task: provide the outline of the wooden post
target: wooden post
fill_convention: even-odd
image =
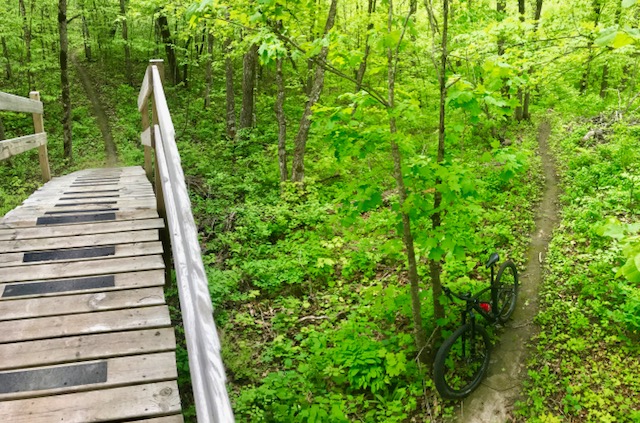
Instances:
[[[45,143],[39,147],[39,159],[42,175],[44,182],[47,182],[51,180],[50,165],[49,167],[47,144]],[[43,113],[33,113],[34,133],[40,133],[44,132]],[[37,101],[40,101],[40,95],[38,91],[30,92],[30,98]]]

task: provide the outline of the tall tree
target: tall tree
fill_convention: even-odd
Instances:
[[[441,37],[440,60],[440,66],[438,71],[439,93],[440,91],[439,111],[438,144],[436,161],[439,165],[444,161],[445,153],[446,123],[446,112],[447,80],[446,75],[448,56],[447,48],[449,1],[443,0],[443,20]],[[440,301],[442,294],[442,285],[441,281],[442,265],[441,259],[431,258],[429,262],[430,275],[432,287],[432,298],[434,310],[434,318],[439,319],[444,318],[444,308]],[[442,193],[437,188],[434,193],[434,198],[433,213],[431,216],[432,230],[436,231],[442,226]],[[436,187],[442,184],[442,179],[437,175],[435,182]]]
[[[239,129],[242,130],[253,126],[255,91],[258,45],[253,43],[243,57],[242,101],[242,106],[239,123]]]
[[[164,11],[160,11],[157,16],[156,22],[157,28],[165,48],[165,50],[167,57],[167,65],[170,79],[174,85],[180,84],[180,74],[178,70],[176,53],[174,41],[169,26],[168,19]]]
[[[591,71],[592,62],[594,58],[593,43],[594,45],[594,35],[590,35],[589,40],[587,45],[588,55],[586,64],[582,76],[580,83],[580,93],[583,94],[587,91],[589,83],[589,79]],[[603,0],[592,0],[591,9],[592,7],[592,13],[594,24],[594,33],[598,26],[600,20],[602,9],[603,4]]]
[[[214,36],[212,32],[207,28],[205,30],[206,34],[207,54],[206,60],[205,79],[205,83],[204,106],[206,110],[210,107],[211,99],[211,94],[213,73],[212,69],[213,65],[213,52]]]
[[[119,0],[120,8],[120,17],[122,25],[122,33],[124,53],[125,65],[125,77],[127,81],[130,85],[133,85],[133,80],[131,58],[131,53],[130,49],[128,29],[127,12],[128,0]]]
[[[279,57],[276,61],[276,76],[277,94],[274,108],[276,117],[278,124],[278,159],[280,174],[280,180],[283,182],[288,180],[287,158],[286,149],[286,119],[284,111],[285,93],[285,88],[283,72],[283,58]]]
[[[311,116],[313,107],[319,99],[322,90],[324,85],[324,75],[325,71],[324,64],[327,58],[329,49],[328,44],[324,44],[315,60],[316,64],[315,75],[300,123],[298,131],[294,141],[294,146],[292,170],[292,181],[300,183],[304,181],[304,159],[307,141],[311,124]],[[323,36],[327,37],[329,33],[334,26],[338,0],[332,0],[330,6],[324,30]]]
[[[530,114],[529,110],[531,94],[530,87],[527,86],[525,91],[523,103],[523,109],[522,116],[524,120],[530,120]],[[543,4],[543,0],[536,0],[536,6],[534,14],[534,33],[537,33]],[[528,71],[529,75],[532,75],[534,71],[534,67],[530,66]]]
[[[67,4],[66,0],[59,0],[58,5],[58,23],[60,47],[59,52],[59,60],[61,80],[61,94],[63,110],[62,122],[63,126],[64,157],[68,158],[70,162],[73,160],[72,145],[71,108],[70,88],[69,84],[68,65],[68,46],[67,23]]]
[[[236,120],[235,105],[234,82],[234,72],[233,61],[231,55],[231,37],[226,37],[223,46],[223,52],[225,56],[225,74],[226,106],[226,133],[228,138],[232,140],[235,139],[236,133]]]
[[[390,45],[387,49],[387,64],[388,70],[387,77],[388,89],[387,104],[389,111],[389,126],[391,149],[393,164],[393,173],[398,194],[402,220],[403,242],[405,247],[408,266],[408,273],[410,284],[414,338],[420,361],[425,362],[429,360],[425,349],[427,341],[422,321],[420,291],[414,242],[411,226],[411,219],[405,207],[407,200],[407,191],[404,181],[402,166],[402,158],[397,138],[397,124],[394,111],[395,105],[395,88],[398,65],[399,48],[409,19],[414,10],[412,7],[404,23],[400,41],[394,46]],[[393,0],[389,0],[387,28],[389,34],[393,33],[394,12],[393,5]]]
[[[24,0],[19,0],[19,7],[20,13],[22,17],[23,23],[23,37],[25,44],[26,57],[26,61],[25,65],[27,70],[27,80],[28,90],[34,90],[31,66],[32,57],[31,50],[31,42],[32,38],[31,27],[29,19],[28,19]]]

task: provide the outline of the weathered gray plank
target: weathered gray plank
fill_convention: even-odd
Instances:
[[[47,141],[47,134],[43,132],[6,140],[0,141],[0,160],[3,160],[35,148],[46,145]]]
[[[85,224],[81,226],[75,225],[65,225],[42,227],[4,228],[0,228],[0,240],[16,240],[33,239],[52,238],[74,236],[84,234],[102,234],[126,231],[149,229],[158,229],[164,227],[163,219],[156,218],[154,219],[148,219],[126,220]]]
[[[155,352],[170,351],[175,349],[175,336],[172,328],[142,330],[97,334],[4,344],[0,344],[0,370],[8,370],[12,369],[65,363],[86,360]]]
[[[87,313],[88,312],[138,307],[164,304],[164,293],[161,287],[148,288],[114,291],[99,292],[87,294],[67,295],[63,296],[9,300],[0,302],[0,321],[8,320],[69,314]]]
[[[0,241],[0,253],[18,252],[42,250],[65,248],[84,247],[117,244],[145,242],[158,240],[158,229],[153,230],[130,231],[105,234],[77,235],[78,236],[39,239],[35,240]]]
[[[67,279],[53,279],[38,281],[21,282],[0,284],[0,301],[5,301],[14,300],[20,298],[47,297],[65,295],[69,295],[75,293],[105,292],[110,290],[114,290],[160,286],[164,286],[165,280],[163,269],[129,273],[121,273],[110,275],[103,275],[83,277]],[[95,288],[85,288],[79,287],[71,290],[68,282],[95,278],[102,279],[106,278],[110,279],[113,278],[113,286],[102,286]]]
[[[37,221],[46,218],[51,220],[54,216],[44,216],[36,212],[32,213],[23,213],[25,214],[15,213],[7,214],[4,219],[0,221],[0,228],[14,228],[35,226]],[[115,214],[111,219],[97,220],[95,221],[105,221],[124,220],[157,218],[158,214],[156,210],[152,209],[143,209],[141,210],[128,210],[112,212],[98,213],[99,214],[109,215],[111,213]],[[69,225],[74,223],[70,222],[68,223],[53,223],[47,225]],[[85,221],[76,223],[83,225],[94,223]],[[77,216],[93,214],[91,213],[78,213]]]
[[[7,267],[23,267],[26,272],[27,267],[40,265],[44,263],[63,263],[79,261],[96,260],[102,258],[116,258],[149,255],[162,254],[163,250],[161,242],[157,241],[151,242],[144,242],[125,244],[117,244],[110,248],[104,246],[81,248],[60,249],[31,252],[20,252],[0,254],[0,268]],[[87,257],[82,257],[82,253],[95,251],[102,252],[101,250],[112,250],[105,253]],[[72,253],[78,256],[72,258],[60,255],[66,253]],[[37,256],[30,260],[31,256]]]
[[[16,423],[49,423],[54,422],[77,423],[131,419],[135,418],[159,416],[180,412],[180,401],[177,383],[172,381],[84,392],[59,395],[51,397],[35,398],[0,402],[0,421]]]
[[[15,370],[0,372],[0,378],[21,372],[20,378],[14,378],[17,386],[5,386],[6,393],[0,393],[0,402],[15,399],[57,395],[57,394],[83,391],[146,383],[175,380],[177,376],[174,351],[142,355],[109,358],[95,362],[74,363],[28,369],[26,375],[24,370]],[[56,380],[35,380],[31,381],[28,372],[32,372],[40,374],[54,373],[57,369],[70,370],[77,366],[87,367],[93,363],[106,365],[106,380],[87,384],[80,384],[74,385],[71,379],[66,386],[59,386]],[[29,389],[29,385],[37,385],[35,390],[22,390]]]
[[[66,336],[109,332],[136,329],[167,327],[171,324],[167,306],[154,306],[131,309],[97,312],[59,316],[54,316],[21,320],[5,321],[0,322],[0,343],[17,342]]]
[[[69,278],[73,277],[99,275],[115,273],[134,272],[147,270],[164,269],[164,263],[160,255],[154,255],[152,256],[144,256],[83,261],[34,265],[26,267],[12,267],[0,268],[0,283],[39,280],[49,279],[57,277],[65,277]]]
[[[0,110],[12,111],[17,112],[36,113],[43,114],[43,106],[42,102],[19,96],[2,92],[0,92]]]

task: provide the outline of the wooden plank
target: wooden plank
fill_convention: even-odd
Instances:
[[[175,380],[177,376],[175,353],[171,351],[159,353],[121,357],[116,357],[98,361],[92,361],[77,363],[0,372],[0,381],[3,377],[10,381],[14,381],[14,386],[5,386],[6,393],[0,393],[0,402],[10,400],[49,396],[64,393],[76,392],[130,385],[138,383],[150,383],[171,380]],[[106,365],[106,380],[87,384],[74,384],[73,377],[66,380],[67,386],[59,386],[60,380],[30,380],[46,373],[59,374],[79,366],[88,367],[93,363]],[[29,390],[29,385],[35,385],[33,390]]]
[[[69,295],[64,296],[8,300],[0,302],[0,321],[16,319],[83,313],[97,311],[130,308],[165,304],[163,288],[155,287],[147,288],[116,291],[99,292],[87,294]]]
[[[48,263],[62,263],[100,259],[139,256],[147,255],[162,254],[163,250],[162,245],[159,241],[153,241],[149,242],[145,242],[111,245],[112,249],[104,246],[92,247],[68,248],[36,251],[32,252],[20,252],[0,254],[0,268],[7,267],[26,267]]]
[[[121,420],[174,414],[180,411],[180,401],[177,383],[172,381],[124,387],[59,395],[48,397],[0,402],[0,421],[16,423],[49,423],[53,422],[80,423],[99,421]]]
[[[149,423],[184,423],[184,419],[182,415],[180,414],[175,414],[177,415],[156,418],[132,421],[132,422]]]
[[[117,232],[150,229],[158,229],[164,227],[164,223],[162,219],[156,218],[154,219],[124,220],[109,222],[98,222],[89,224],[85,224],[80,227],[77,225],[64,225],[48,227],[12,228],[0,228],[0,240],[16,240],[33,239],[52,238],[74,236],[85,234],[103,234]]]
[[[6,216],[0,223],[0,228],[15,228],[35,226],[38,221],[42,222],[46,221],[50,223],[39,223],[48,227],[56,225],[72,225],[76,224],[83,225],[91,224],[95,222],[140,219],[158,218],[158,213],[153,209],[143,209],[141,210],[129,210],[101,213],[97,213],[98,216],[90,221],[84,221],[78,218],[78,222],[62,221],[61,217],[54,219],[54,217],[47,216],[45,217],[37,213],[25,216],[16,215]],[[92,213],[80,213],[78,215],[69,215],[74,216],[92,215]],[[100,215],[101,214],[105,216],[103,219]]]
[[[87,335],[5,344],[0,344],[0,370],[59,364],[77,361],[105,358],[128,355],[159,352],[175,350],[175,336],[172,328],[161,328],[132,331]]]
[[[62,263],[56,263],[35,265],[24,267],[8,267],[0,269],[0,283],[41,280],[64,276],[68,278],[75,277],[116,273],[133,272],[148,270],[163,269],[164,263],[160,255],[155,255],[151,256],[144,256],[81,261]]]
[[[0,141],[0,160],[3,160],[35,148],[46,145],[47,141],[47,134],[43,132],[11,139]]]
[[[171,324],[167,306],[154,306],[129,309],[45,317],[20,320],[4,321],[0,322],[0,343],[8,343],[68,336],[129,330],[167,327]]]
[[[43,106],[42,102],[11,94],[0,92],[0,110],[12,111],[17,112],[36,113],[43,114]]]
[[[160,269],[147,271],[128,273],[123,273],[66,279],[58,279],[0,284],[0,302],[14,300],[20,298],[48,297],[55,296],[68,295],[79,293],[104,292],[114,290],[160,286],[164,286],[164,271]],[[106,278],[114,280],[112,286],[103,286],[106,284],[93,288],[89,287],[93,284],[79,283],[84,281],[99,279],[101,280]]]
[[[0,241],[0,253],[32,251],[65,248],[84,247],[117,244],[145,242],[158,240],[158,229],[120,232],[106,234],[79,235],[71,237],[65,237],[11,241]]]

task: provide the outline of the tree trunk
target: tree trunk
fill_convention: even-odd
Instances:
[[[82,19],[82,28],[84,48],[86,60],[91,63],[92,57],[90,40],[89,29],[86,18],[83,10]]]
[[[25,65],[27,70],[27,80],[28,90],[30,91],[34,90],[31,69],[31,38],[32,38],[30,25],[29,21],[27,17],[25,5],[23,0],[19,0],[19,7],[23,22],[23,36],[25,44],[26,54],[26,61]]]
[[[446,119],[446,105],[447,85],[446,70],[448,57],[447,46],[448,22],[448,16],[449,0],[443,0],[443,24],[441,46],[441,60],[438,78],[440,90],[439,119],[437,161],[440,165],[444,160],[445,151]],[[434,317],[437,321],[444,318],[444,308],[440,301],[442,294],[442,287],[441,278],[442,266],[441,259],[430,258],[429,265],[432,288],[432,298],[434,310]],[[432,225],[432,230],[437,231],[442,222],[440,209],[442,201],[442,193],[436,188],[434,195],[434,211],[431,217]],[[440,177],[436,177],[435,183],[436,187],[443,183]],[[440,331],[438,330],[436,338],[440,338]]]
[[[7,46],[5,37],[4,36],[0,38],[0,40],[2,45],[3,53],[6,62],[5,65],[5,73],[7,81],[12,79],[12,70],[9,52]]]
[[[120,11],[122,22],[122,36],[124,44],[125,71],[125,77],[129,85],[133,86],[133,76],[131,58],[131,53],[130,49],[128,33],[127,10],[127,4],[128,0],[120,0]]]
[[[603,66],[601,85],[600,90],[600,94],[599,92],[600,97],[604,99],[606,97],[608,88],[608,75],[609,69],[608,64],[605,63],[604,68]]]
[[[368,22],[365,38],[365,47],[363,57],[358,68],[356,72],[356,76],[355,91],[357,94],[362,88],[362,84],[367,67],[367,63],[371,48],[370,43],[370,33],[374,26],[372,20],[372,15],[375,11],[376,5],[376,0],[368,0]],[[356,114],[358,104],[355,104],[352,111],[352,116]]]
[[[5,140],[6,136],[5,135],[5,128],[2,120],[0,116],[0,141]]]
[[[225,56],[226,56],[225,63],[226,93],[226,131],[228,138],[232,140],[235,139],[236,133],[235,99],[234,90],[234,83],[233,79],[234,75],[233,62],[230,53],[231,38],[225,39],[223,47]]]
[[[504,19],[504,15],[506,10],[506,0],[497,0],[496,10],[498,13],[498,20],[501,21]],[[504,38],[501,34],[498,38],[498,55],[501,56],[504,54],[504,42],[505,42]]]
[[[254,44],[253,43],[243,57],[243,69],[242,92],[242,106],[239,123],[239,130],[253,127],[254,104],[255,94],[256,73],[258,45]]]
[[[324,83],[324,68],[322,65],[326,60],[328,53],[328,46],[323,46],[319,54],[316,59],[317,63],[313,83],[311,87],[310,94],[300,121],[300,125],[294,143],[294,152],[292,170],[292,181],[302,183],[304,179],[304,156],[311,123],[310,119],[313,107],[319,99]],[[324,30],[325,38],[334,26],[338,0],[332,0]]]
[[[590,36],[589,41],[587,45],[588,52],[589,52],[586,65],[580,83],[580,93],[583,94],[587,91],[589,83],[589,77],[590,77],[592,61],[594,57],[593,51],[593,47],[594,41],[592,36]],[[596,30],[598,26],[602,8],[602,0],[592,0],[592,4],[594,19],[594,27]]]
[[[518,87],[517,97],[518,101],[518,105],[515,110],[514,116],[517,121],[522,121],[524,118],[524,107],[523,105],[524,101],[523,94],[523,90],[522,85]],[[525,22],[525,0],[518,0],[518,4],[519,18],[521,22]],[[522,75],[522,73],[519,74]]]
[[[425,349],[427,341],[422,319],[419,279],[417,271],[417,263],[415,255],[414,241],[412,233],[410,215],[403,209],[407,199],[407,192],[404,182],[402,170],[402,159],[397,140],[397,128],[395,115],[389,112],[389,126],[392,158],[394,165],[394,177],[399,198],[399,207],[401,211],[403,234],[403,242],[406,250],[410,288],[414,337],[419,360],[424,363],[428,361]],[[395,106],[395,88],[397,53],[392,47],[387,47],[388,78],[388,107],[391,112]],[[393,0],[389,0],[388,30],[390,34],[393,30]]]
[[[280,172],[280,180],[283,182],[288,180],[287,158],[286,151],[286,119],[284,111],[285,93],[285,87],[283,75],[283,58],[278,58],[276,62],[276,73],[277,95],[275,105],[274,107],[278,125],[278,160]]]
[[[522,116],[524,120],[530,120],[531,115],[529,110],[530,102],[530,89],[531,88],[527,87],[524,97],[523,104],[523,112]],[[543,0],[536,0],[536,6],[534,16],[534,33],[537,33],[543,2]],[[534,67],[530,67],[528,72],[531,76],[534,71]]]
[[[71,107],[70,90],[68,72],[68,49],[67,26],[67,7],[66,0],[59,0],[58,5],[58,23],[60,43],[59,60],[61,75],[61,92],[63,111],[62,123],[63,125],[63,131],[64,157],[69,159],[70,163],[73,161],[72,146]]]
[[[177,62],[174,44],[169,27],[166,15],[160,14],[157,18],[157,24],[165,49],[167,57],[169,76],[173,84],[176,85],[180,83],[180,75],[177,68]]]
[[[212,86],[212,74],[213,52],[214,37],[211,32],[207,31],[207,59],[205,81],[204,109],[208,109],[210,107],[211,97],[210,95]]]

